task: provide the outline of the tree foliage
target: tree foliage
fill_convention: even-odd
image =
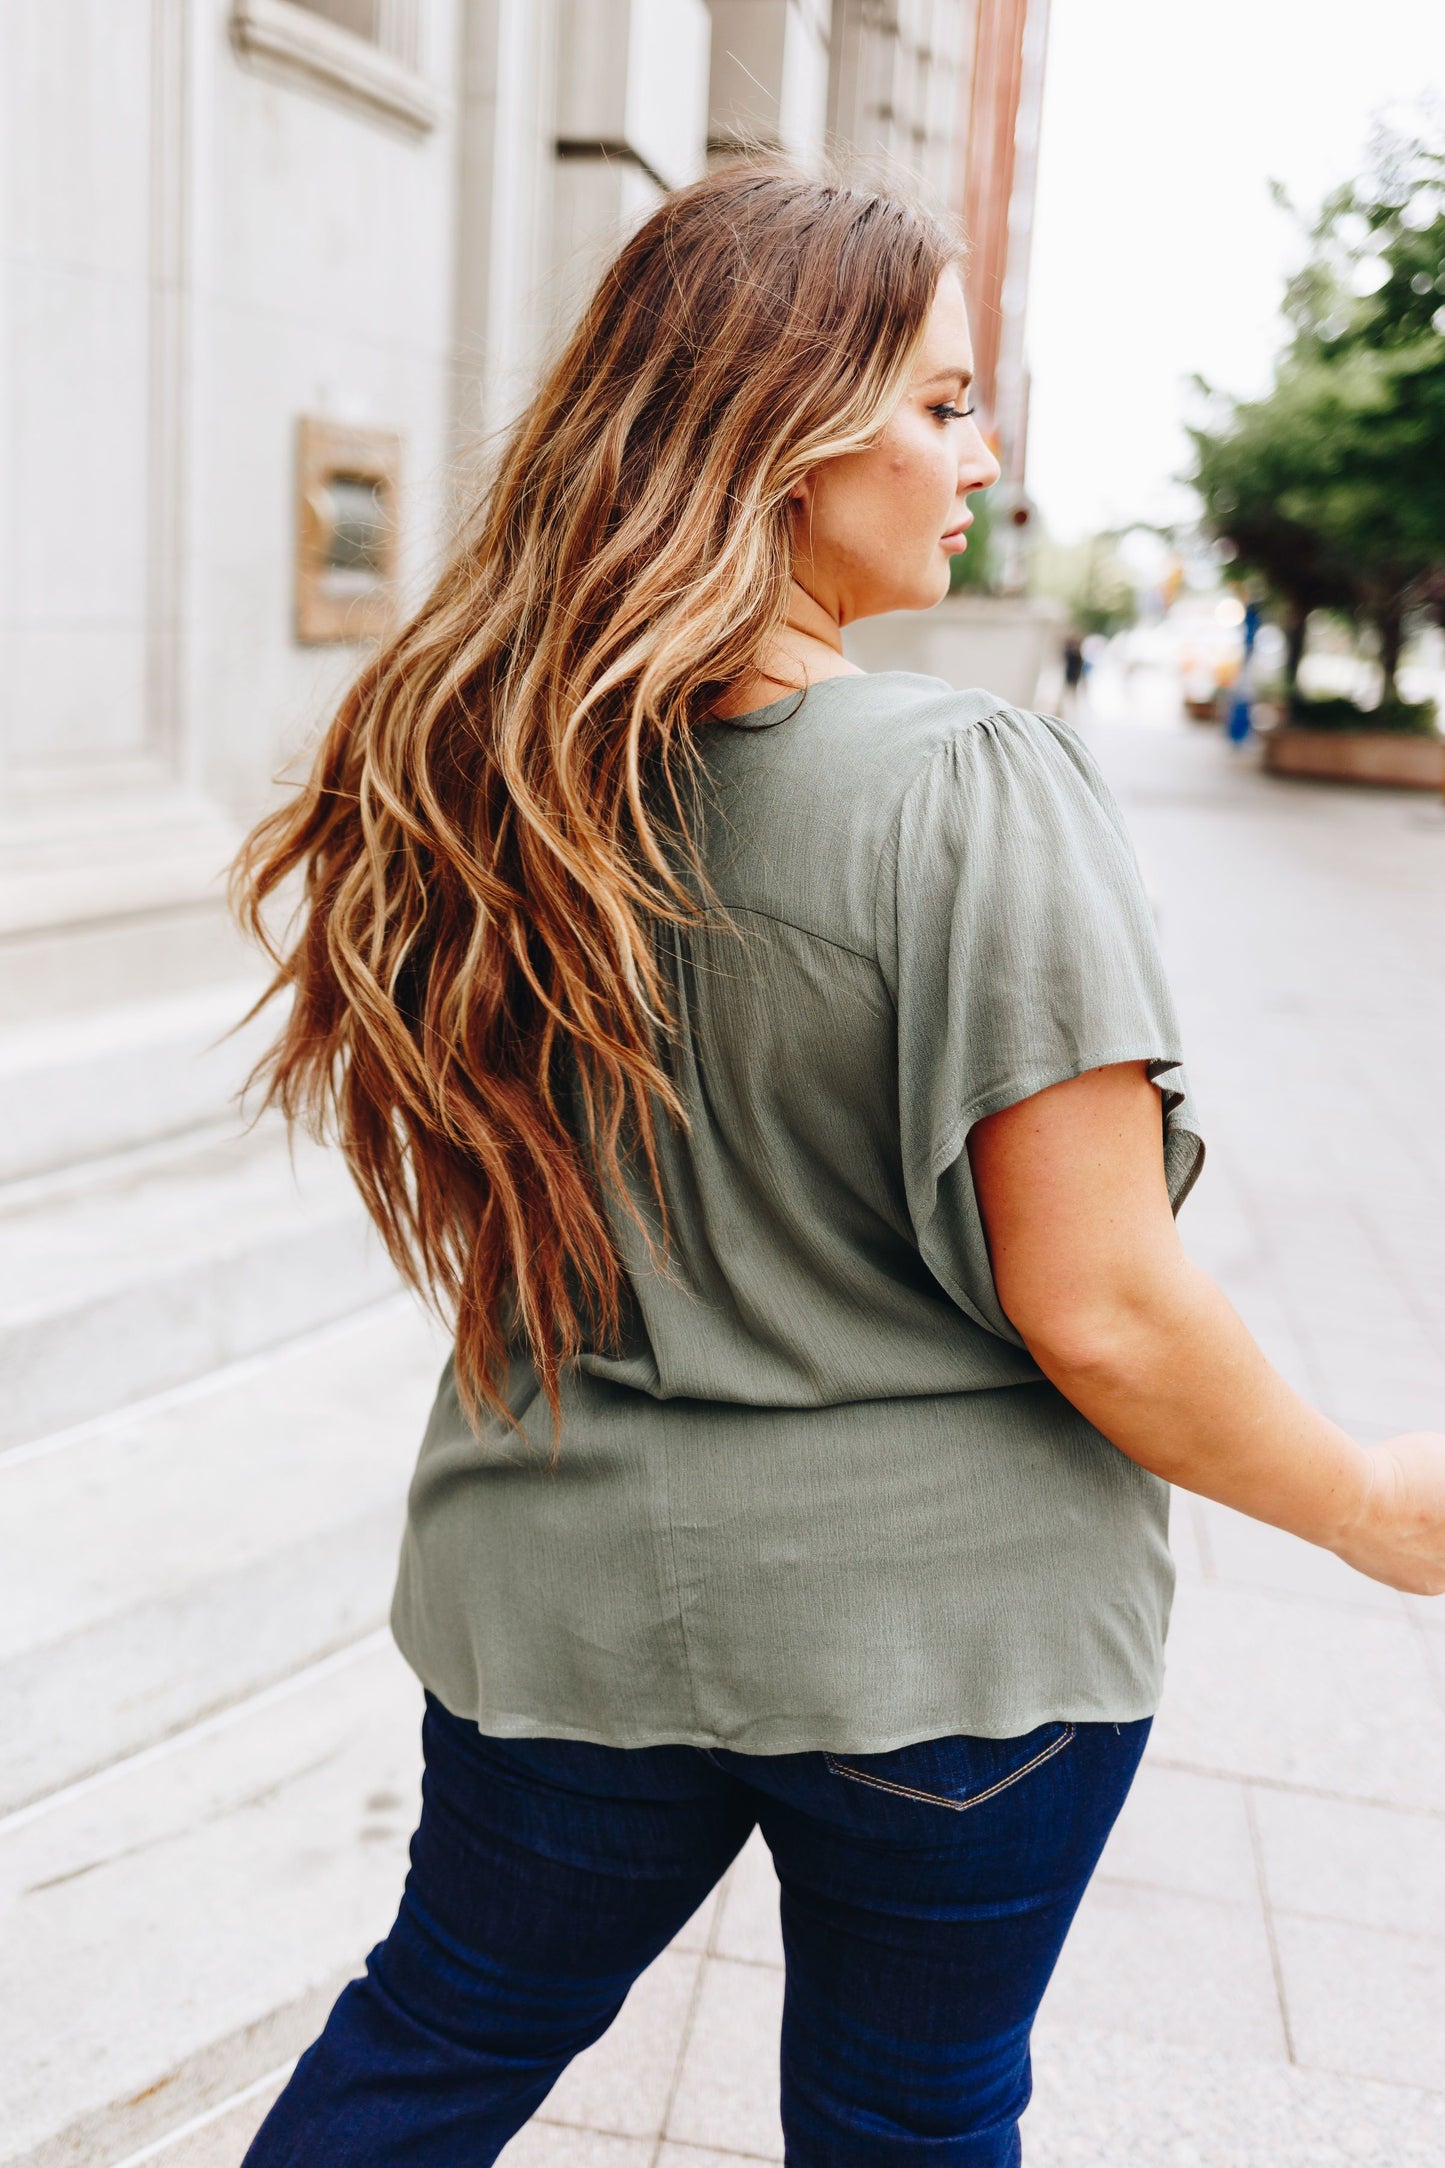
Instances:
[[[1036,545],[1031,573],[1034,590],[1065,603],[1073,629],[1081,634],[1097,633],[1109,637],[1135,623],[1138,616],[1137,592],[1118,552],[1116,535],[1105,532],[1073,545],[1061,545],[1044,536]]]
[[[997,549],[993,533],[994,510],[988,493],[979,493],[970,498],[970,509],[974,515],[974,524],[969,533],[967,550],[956,554],[950,561],[950,593],[962,589],[991,592],[997,575],[996,559]]]
[[[1331,193],[1308,231],[1308,256],[1288,285],[1283,308],[1293,331],[1266,397],[1252,402],[1223,398],[1197,377],[1196,385],[1221,408],[1215,423],[1190,429],[1196,455],[1194,479],[1212,532],[1234,544],[1239,570],[1259,574],[1281,608],[1289,638],[1289,677],[1294,682],[1309,611],[1325,606],[1376,628],[1387,702],[1395,698],[1395,674],[1407,617],[1414,610],[1445,618],[1445,126],[1431,139],[1377,127],[1366,174]]]

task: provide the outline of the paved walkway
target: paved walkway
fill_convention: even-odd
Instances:
[[[1027,2168],[1437,2168],[1445,2158],[1445,1601],[1403,1598],[1293,1539],[1177,1492],[1172,1535],[1179,1568],[1166,1691],[1146,1758],[1050,1988],[1034,2038],[1035,2094],[1023,2124]],[[1192,1252],[1220,1278],[1280,1368],[1317,1403],[1365,1438],[1445,1422],[1445,1145],[1439,1109],[1445,1030],[1439,989],[1445,812],[1430,798],[1273,782],[1201,729],[1088,721],[1085,726],[1116,784],[1153,885],[1208,1144],[1208,1165],[1180,1220]],[[507,2168],[716,2168],[782,2159],[775,2101],[780,1972],[775,1890],[765,1853],[750,1846],[714,1899],[641,1982],[611,2034],[569,2072],[536,2122],[506,2153]],[[337,1940],[359,1955],[399,1873],[414,1697],[380,1643],[323,1687],[357,1699],[354,1730],[371,1741],[384,1715],[402,1741],[393,1789],[366,1794],[379,1819],[361,1918]],[[130,2141],[163,2168],[233,2168],[276,2083],[262,2079],[156,2149]],[[315,2021],[310,2003],[233,2067],[266,2072]],[[272,1870],[233,1845],[227,1867],[251,1914]],[[319,1767],[299,1694],[266,1719],[298,1729],[297,1767]],[[287,1903],[315,1888],[322,1855],[309,1841]],[[376,1787],[343,1760],[307,1783]],[[279,1915],[257,1953],[286,1933]]]

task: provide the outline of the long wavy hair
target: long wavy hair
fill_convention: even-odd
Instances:
[[[754,159],[670,195],[614,257],[565,347],[506,440],[492,476],[424,604],[361,670],[320,741],[305,783],[252,830],[233,868],[233,908],[275,966],[262,1001],[290,992],[284,1026],[250,1082],[291,1121],[338,1141],[384,1243],[403,1277],[455,1323],[457,1387],[470,1417],[511,1419],[505,1397],[510,1352],[525,1338],[558,1429],[562,1373],[588,1345],[612,1343],[623,1316],[624,1270],[606,1208],[609,1193],[648,1234],[626,1176],[639,1159],[667,1233],[656,1155],[657,1118],[687,1122],[666,1058],[675,1029],[655,937],[711,906],[691,832],[701,737],[716,701],[762,660],[785,618],[792,562],[789,490],[821,462],[872,444],[906,387],[942,271],[962,253],[959,238],[908,203]],[[301,905],[280,941],[267,928],[267,905],[297,875]]]

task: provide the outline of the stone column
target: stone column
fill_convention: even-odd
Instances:
[[[295,636],[298,417],[377,423],[407,440],[400,555],[414,584],[425,578],[434,548],[452,292],[453,71],[460,0],[385,0],[362,25],[276,0],[13,0],[0,8],[0,130],[14,138],[13,187],[0,209],[0,307],[14,423],[0,445],[0,646],[0,1015],[64,1014],[162,998],[238,968],[219,881],[241,828],[265,800],[272,773],[356,663],[356,649],[303,647]]]
[[[621,236],[646,217],[665,192],[697,177],[705,170],[711,21],[705,0],[561,0],[551,285],[552,316],[559,329],[574,317],[607,255]]]
[[[972,58],[977,0],[896,0],[884,7],[871,0],[833,0],[829,129],[837,158],[862,179],[909,188],[941,212],[955,208],[961,192],[958,171],[962,84]]]
[[[0,315],[7,328],[8,471],[0,479],[0,708],[0,941],[120,911],[153,911],[197,896],[231,833],[197,789],[195,749],[184,698],[189,531],[192,174],[190,9],[137,0],[89,14],[32,1],[0,12],[0,128],[12,139],[14,180],[0,224]]]
[[[783,151],[811,169],[820,163],[826,137],[830,27],[830,12],[825,0],[712,0],[712,36],[709,96],[709,151],[715,159],[751,149]]]
[[[546,278],[552,250],[554,155],[559,23],[559,0],[470,0],[462,11],[458,174],[454,432],[460,464],[459,487],[465,490],[475,455],[525,401],[549,329]]]

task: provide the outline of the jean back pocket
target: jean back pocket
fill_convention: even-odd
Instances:
[[[903,1800],[960,1813],[981,1805],[1022,1780],[1066,1749],[1077,1735],[1075,1723],[1052,1720],[1016,1737],[998,1738],[970,1735],[933,1739],[883,1753],[855,1755],[825,1754],[825,1763],[833,1775]]]

